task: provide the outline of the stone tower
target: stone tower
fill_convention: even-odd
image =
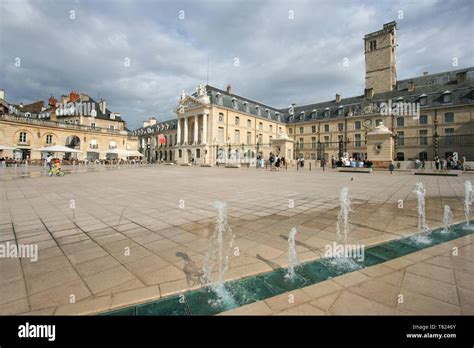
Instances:
[[[364,38],[365,50],[365,59],[366,73],[365,82],[366,94],[371,95],[375,93],[390,91],[395,88],[397,79],[396,70],[396,53],[397,39],[396,37],[397,23],[393,21],[383,25],[381,30],[367,34]]]

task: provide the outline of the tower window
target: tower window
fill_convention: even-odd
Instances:
[[[377,49],[377,41],[375,40],[371,40],[373,41],[369,41],[369,51],[372,51]]]

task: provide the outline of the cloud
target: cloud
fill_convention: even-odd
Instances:
[[[290,103],[307,104],[333,99],[336,92],[345,97],[363,94],[364,85],[363,37],[366,33],[380,29],[384,23],[395,20],[399,23],[398,78],[406,78],[420,74],[424,71],[437,72],[474,65],[471,34],[474,28],[470,14],[474,8],[471,1],[333,1],[165,1],[95,1],[79,0],[49,1],[3,0],[0,4],[0,81],[10,102],[28,102],[68,93],[72,89],[87,93],[96,98],[104,97],[110,110],[121,112],[131,128],[139,127],[143,120],[153,116],[163,120],[175,117],[173,111],[181,90],[193,92],[198,83],[206,83],[209,60],[209,82],[222,89],[230,82],[235,93],[277,107],[287,107]],[[14,66],[16,58],[21,58],[21,67]],[[454,57],[459,65],[453,66]]]

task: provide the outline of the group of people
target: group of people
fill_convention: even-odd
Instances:
[[[278,171],[280,167],[282,167],[286,166],[285,158],[283,157],[281,158],[277,155],[270,154],[269,161],[270,170],[274,170]]]
[[[46,158],[46,164],[50,171],[54,170],[53,169],[57,171],[61,170],[61,162],[59,158],[57,158],[53,159],[53,156],[50,154],[48,154]]]
[[[445,158],[440,159],[440,158],[436,156],[434,160],[436,169],[452,169],[463,170],[464,168],[464,164],[466,160],[464,156],[462,160],[456,159],[452,156],[447,156],[449,157]],[[415,162],[415,167],[416,165],[416,160]],[[424,168],[424,164],[423,167],[421,168]]]
[[[350,157],[343,157],[336,159],[333,155],[331,158],[331,164],[332,168],[341,167],[345,167],[362,168],[366,167],[371,168],[373,164],[371,161],[367,160],[358,160],[354,158]]]

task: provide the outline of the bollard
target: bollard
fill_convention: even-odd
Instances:
[[[309,171],[311,171],[311,161],[309,164]]]

